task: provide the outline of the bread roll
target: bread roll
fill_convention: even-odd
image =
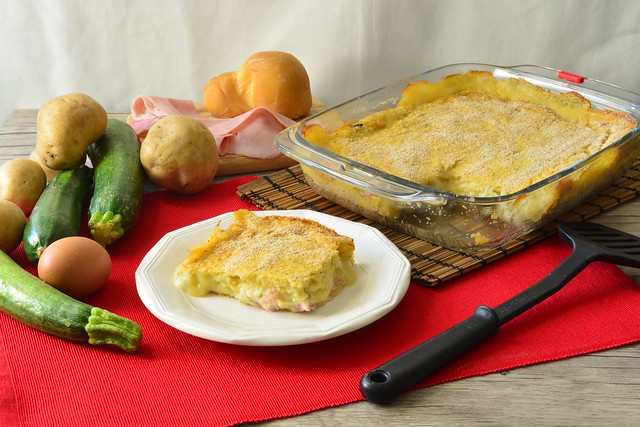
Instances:
[[[204,88],[204,102],[208,111],[216,117],[231,118],[260,106],[269,108],[292,119],[301,117],[309,113],[312,103],[312,99],[308,75],[304,67],[296,57],[284,52],[268,51],[254,54],[236,71],[221,74],[211,79]]]

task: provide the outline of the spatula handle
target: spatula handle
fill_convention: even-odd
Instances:
[[[454,360],[471,350],[497,333],[500,325],[498,317],[492,309],[486,306],[478,306],[473,315],[451,328],[389,361],[377,368],[365,374],[360,381],[360,390],[365,399],[374,403],[384,403],[389,401]]]

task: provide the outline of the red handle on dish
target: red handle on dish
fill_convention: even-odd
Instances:
[[[579,75],[564,71],[559,71],[557,75],[558,78],[566,80],[575,83],[583,83],[584,81],[584,77]]]

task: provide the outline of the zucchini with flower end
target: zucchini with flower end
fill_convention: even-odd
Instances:
[[[125,232],[131,228],[138,218],[141,206],[144,189],[144,171],[140,161],[138,138],[134,130],[127,124],[120,120],[109,118],[104,135],[88,147],[87,152],[94,169],[94,191],[89,208],[89,228],[94,240],[106,246],[114,242],[123,236]]]
[[[116,346],[130,353],[138,350],[142,335],[141,328],[136,322],[74,299],[54,288],[25,270],[4,252],[0,251],[0,310],[22,323],[46,333],[70,340],[87,342],[92,345],[108,344]]]

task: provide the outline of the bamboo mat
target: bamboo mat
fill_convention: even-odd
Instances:
[[[237,193],[243,198],[247,198],[258,207],[269,210],[310,209],[373,226],[381,231],[405,254],[412,266],[412,278],[416,281],[428,286],[437,285],[500,259],[555,234],[558,222],[567,221],[582,221],[635,198],[640,194],[640,158],[627,173],[605,190],[589,201],[562,216],[557,220],[495,249],[477,254],[466,254],[441,247],[397,231],[368,219],[318,195],[307,183],[299,165],[284,169],[237,188]]]

